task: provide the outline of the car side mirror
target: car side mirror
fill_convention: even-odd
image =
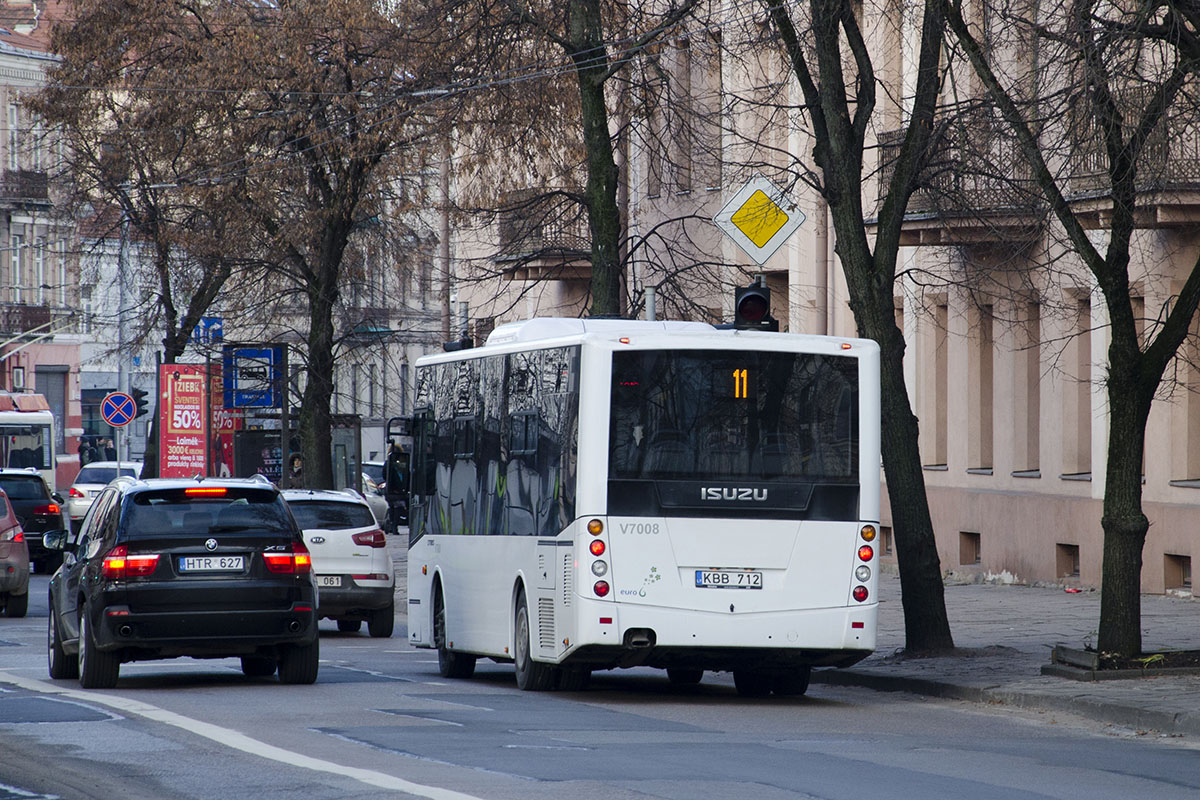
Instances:
[[[52,492],[51,496],[54,501],[60,505],[65,503],[65,500],[61,494],[57,492]]]
[[[63,551],[67,549],[67,541],[69,537],[69,531],[65,530],[56,530],[45,533],[42,538],[43,547],[48,550],[53,551]]]

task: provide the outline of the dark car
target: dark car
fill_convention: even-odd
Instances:
[[[150,480],[122,477],[109,484],[93,504],[77,534],[46,534],[46,546],[65,550],[63,564],[51,579],[47,650],[51,678],[77,677],[85,688],[112,688],[117,682],[120,663],[187,656],[198,658],[240,657],[244,674],[265,677],[277,672],[282,683],[313,683],[317,678],[319,651],[315,590],[310,557],[300,532],[277,488],[263,480]]]
[[[40,573],[53,571],[60,559],[60,554],[46,551],[42,543],[42,536],[45,532],[63,530],[66,526],[62,510],[62,498],[51,492],[40,473],[32,469],[7,469],[0,469],[0,488],[7,496],[27,538],[30,557],[36,571]]]

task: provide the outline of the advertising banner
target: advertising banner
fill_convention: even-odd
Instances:
[[[160,477],[179,478],[207,474],[208,428],[206,367],[202,364],[165,364],[160,366],[160,401],[158,405],[160,416]]]

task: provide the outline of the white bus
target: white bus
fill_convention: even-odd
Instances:
[[[36,410],[0,410],[0,467],[13,468],[34,468],[39,471],[51,491],[56,491],[56,471],[54,417],[52,411],[40,409]]]
[[[638,666],[663,667],[672,683],[697,683],[705,670],[732,671],[739,694],[803,694],[813,666],[849,666],[870,654],[876,641],[880,475],[879,358],[877,345],[867,340],[718,329],[703,323],[560,319],[536,319],[497,327],[483,347],[423,357],[417,362],[408,569],[410,643],[436,650],[443,677],[470,677],[480,656],[514,664],[521,689],[582,689],[593,670]]]

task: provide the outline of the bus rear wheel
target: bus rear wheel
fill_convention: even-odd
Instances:
[[[771,676],[764,672],[756,670],[733,670],[734,682],[738,695],[745,697],[764,697],[770,694],[773,682]]]
[[[809,686],[811,675],[811,666],[802,666],[793,671],[777,675],[772,678],[771,691],[778,696],[799,696],[805,694]]]
[[[438,655],[439,672],[442,677],[449,678],[469,678],[473,675],[477,660],[476,656],[452,651],[447,648],[444,601],[439,587],[435,594],[434,607],[434,642]]]
[[[516,680],[518,688],[525,691],[546,691],[553,687],[556,675],[554,667],[534,661],[531,654],[531,647],[529,615],[523,592],[519,595],[514,624],[514,660]]]

